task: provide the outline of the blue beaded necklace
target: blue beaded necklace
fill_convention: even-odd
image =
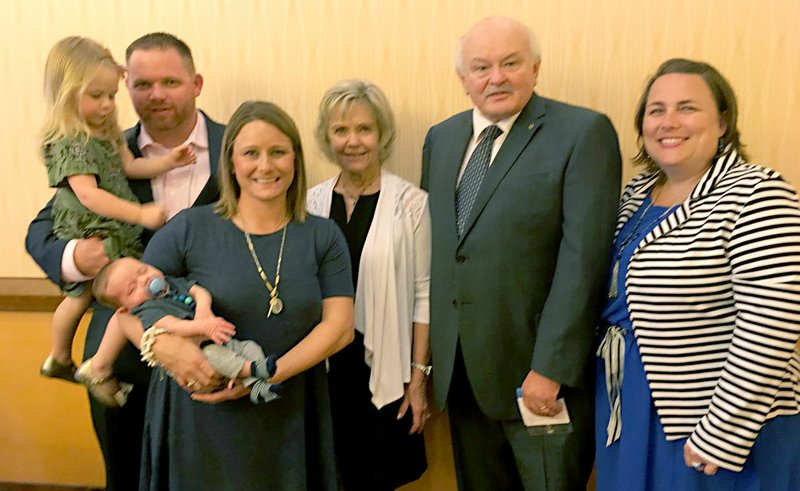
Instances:
[[[658,216],[646,223],[640,228],[646,215],[660,195],[661,188],[659,194],[655,196],[650,192],[650,201],[638,216],[637,220],[626,236],[621,239],[615,255],[612,269],[608,294],[608,299],[615,299],[618,294],[618,281],[620,262],[624,250],[636,239],[641,240],[640,235],[642,231],[647,230],[651,228],[662,220],[674,210],[679,204],[685,200],[685,197],[679,200],[671,206],[664,209]]]
[[[162,278],[156,277],[151,280],[148,286],[148,290],[153,299],[161,298],[182,304],[194,311],[196,306],[196,303],[193,297],[189,295],[180,294],[171,290],[170,285]]]

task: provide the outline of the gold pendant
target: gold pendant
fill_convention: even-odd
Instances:
[[[610,285],[608,293],[608,299],[616,299],[618,292],[618,280],[617,280],[619,272],[619,260],[616,260],[612,269]]]
[[[281,313],[283,309],[283,303],[282,301],[279,297],[275,296],[271,298],[270,303],[270,308],[276,315]]]
[[[273,313],[277,315],[281,313],[283,309],[283,303],[281,299],[276,296],[271,296],[269,303],[269,309],[267,315],[268,319]]]

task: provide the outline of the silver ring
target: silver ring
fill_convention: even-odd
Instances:
[[[424,413],[425,417],[429,418],[430,416],[431,418],[432,414],[430,411],[428,411]]]
[[[191,390],[196,386],[197,386],[197,382],[193,381],[189,381],[186,383],[186,387]]]
[[[705,467],[706,464],[702,462],[695,462],[697,463],[693,463],[692,466],[695,470],[700,471],[702,471]]]

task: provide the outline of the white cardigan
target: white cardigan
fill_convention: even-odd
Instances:
[[[365,361],[371,368],[369,387],[373,395],[372,402],[378,409],[402,397],[405,390],[404,384],[410,381],[411,373],[413,323],[429,324],[429,291],[431,232],[427,193],[388,171],[382,169],[380,193],[374,217],[365,242],[360,261],[355,300],[355,328],[364,335]],[[339,175],[310,189],[307,195],[308,213],[329,218],[333,190]]]
[[[639,243],[625,275],[629,311],[652,397],[668,440],[690,437],[688,443],[699,454],[729,470],[740,471],[764,422],[777,416],[800,413],[800,355],[797,342],[800,335],[800,209],[796,192],[776,171],[746,163],[734,153],[715,162],[699,182],[688,199]],[[636,211],[656,181],[657,174],[646,173],[635,177],[624,191],[618,219],[617,233]]]

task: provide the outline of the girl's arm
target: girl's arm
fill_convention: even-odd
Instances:
[[[172,169],[192,164],[196,162],[196,157],[191,145],[187,144],[182,146],[174,148],[167,154],[163,156],[150,158],[135,158],[127,146],[121,145],[119,150],[122,157],[125,172],[128,177],[136,179],[150,179],[166,172]]]
[[[70,187],[83,206],[97,214],[105,217],[119,220],[127,223],[138,224],[151,229],[155,229],[161,226],[165,221],[165,213],[161,207],[152,203],[143,205],[122,199],[109,192],[97,187],[96,179],[94,175],[83,174],[70,176],[67,179]]]

